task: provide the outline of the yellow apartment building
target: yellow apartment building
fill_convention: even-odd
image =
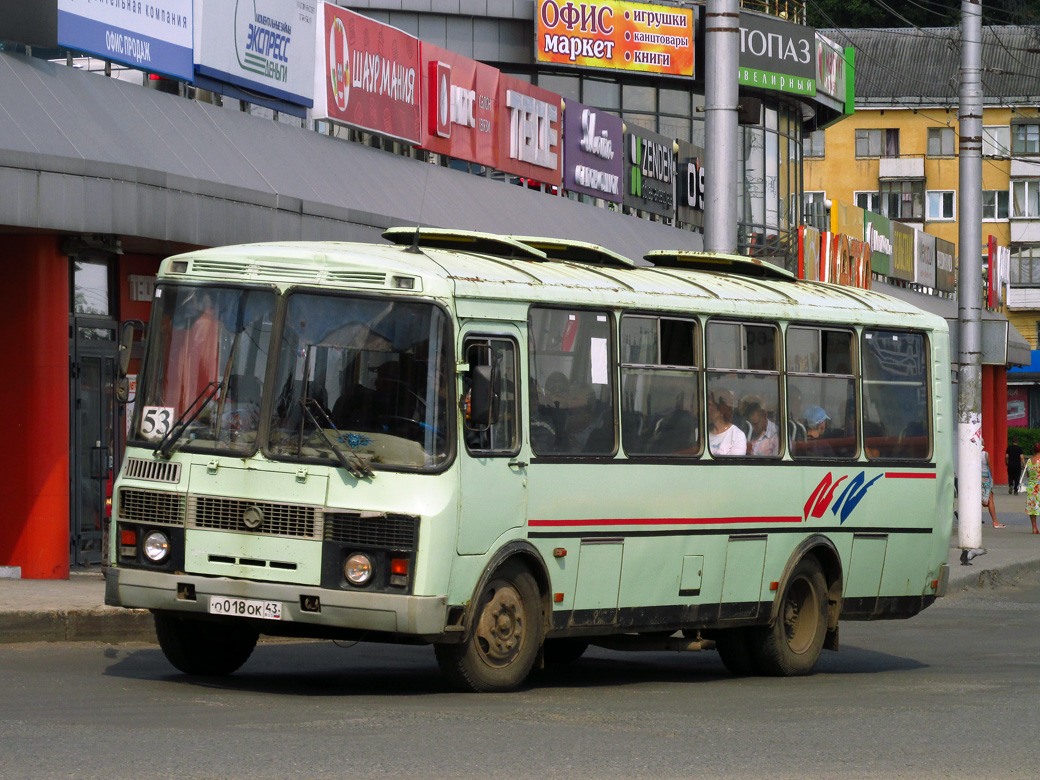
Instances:
[[[820,33],[845,46],[854,48],[855,114],[811,135],[805,150],[804,176],[807,210],[819,210],[834,202],[852,203],[957,244],[959,239],[959,148],[960,28],[824,30]],[[1032,348],[1037,350],[1040,327],[1040,27],[984,27],[982,47],[983,85],[982,246],[975,248],[985,258],[990,235],[1011,251],[1009,288],[1005,290],[1003,312]]]

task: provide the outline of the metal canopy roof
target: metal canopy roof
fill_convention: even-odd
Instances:
[[[415,160],[244,113],[183,98],[41,60],[0,51],[0,226],[129,236],[203,246],[278,240],[377,240],[387,227],[421,225],[505,234],[550,236],[593,242],[623,256],[640,257],[651,249],[679,244],[690,251],[702,248],[702,236],[658,223]]]

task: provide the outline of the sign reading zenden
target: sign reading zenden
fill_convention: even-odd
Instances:
[[[318,0],[196,0],[195,35],[196,72],[201,76],[236,86],[295,105],[309,107],[313,106],[315,58],[315,29],[318,24]]]
[[[738,80],[739,84],[765,89],[807,96],[816,96],[815,29],[781,21],[776,19],[742,12],[740,16],[740,46]]]
[[[89,53],[142,70],[162,74],[188,81],[193,79],[193,0],[151,0],[144,2],[133,0],[108,1],[94,0],[57,0],[58,15],[57,34],[59,46]]]
[[[634,125],[625,135],[625,186],[623,205],[672,218],[675,212],[675,172],[673,152],[673,140]]]
[[[610,0],[598,0],[592,3],[570,0],[539,0],[536,4],[535,43],[537,61],[588,68],[606,68],[680,76],[694,76],[694,28],[699,10]]]
[[[578,192],[615,203],[622,203],[623,165],[623,123],[620,117],[600,111],[570,100],[564,109],[564,131],[563,135],[564,163],[563,187],[568,190]]]
[[[316,70],[314,119],[327,118],[418,145],[420,138],[419,42],[416,37],[327,2],[317,42],[321,67]]]
[[[883,276],[892,276],[892,255],[893,251],[891,233],[891,223],[887,217],[867,211],[864,214],[864,239],[871,249],[871,270]]]

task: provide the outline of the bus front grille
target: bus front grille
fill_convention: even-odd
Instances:
[[[311,539],[322,539],[321,507],[260,501],[249,501],[207,496],[190,496],[187,509],[187,526],[191,528],[207,529]],[[255,510],[246,516],[249,509]],[[246,522],[257,524],[252,527]]]
[[[374,547],[405,551],[413,551],[417,548],[419,522],[418,518],[404,515],[388,515],[366,516],[356,512],[339,512],[325,511],[324,540],[366,547]]]
[[[119,494],[118,519],[123,521],[147,524],[183,525],[185,516],[185,502],[183,494],[126,488],[121,488]]]

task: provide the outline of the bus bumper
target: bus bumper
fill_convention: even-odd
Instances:
[[[305,625],[321,626],[331,629],[352,629],[404,636],[434,638],[444,633],[447,613],[447,597],[403,595],[354,591],[336,591],[312,587],[166,573],[108,567],[106,571],[105,603],[109,605],[171,612],[209,614],[210,596],[280,602],[282,621],[256,620],[261,633],[282,634],[274,624],[268,633],[263,630],[266,623],[289,623],[302,624],[295,633],[306,635]],[[319,611],[303,610],[303,598],[318,599]]]

